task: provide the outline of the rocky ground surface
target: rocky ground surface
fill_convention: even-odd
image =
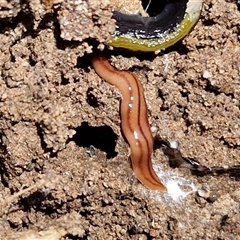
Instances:
[[[0,171],[1,175],[0,190],[0,239],[142,239],[238,239],[240,234],[240,159],[240,24],[240,5],[238,1],[230,0],[204,0],[203,10],[199,21],[194,29],[186,38],[169,49],[158,54],[137,54],[133,52],[114,51],[108,48],[108,42],[115,26],[111,11],[114,8],[132,12],[143,11],[138,1],[133,1],[87,0],[78,1],[0,0],[0,130]],[[129,147],[121,133],[119,113],[120,92],[98,77],[88,59],[88,54],[97,49],[108,51],[111,63],[120,69],[134,72],[143,84],[149,111],[149,120],[154,132],[156,146],[153,155],[155,169],[172,191],[164,194],[148,190],[135,179],[128,159]],[[178,143],[180,152],[184,158],[193,159],[206,168],[218,168],[218,172],[206,174],[195,174],[187,168],[172,168],[169,163],[169,159],[160,146],[159,139]],[[183,194],[176,195],[179,184]]]

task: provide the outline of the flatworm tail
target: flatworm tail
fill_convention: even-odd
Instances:
[[[171,46],[188,34],[197,22],[200,16],[203,0],[169,0],[163,10],[159,14],[154,17],[142,17],[139,15],[128,15],[117,11],[113,11],[113,17],[116,21],[116,29],[111,39],[109,44],[114,47],[126,49],[134,51],[138,51],[151,52],[167,48],[167,47]]]

